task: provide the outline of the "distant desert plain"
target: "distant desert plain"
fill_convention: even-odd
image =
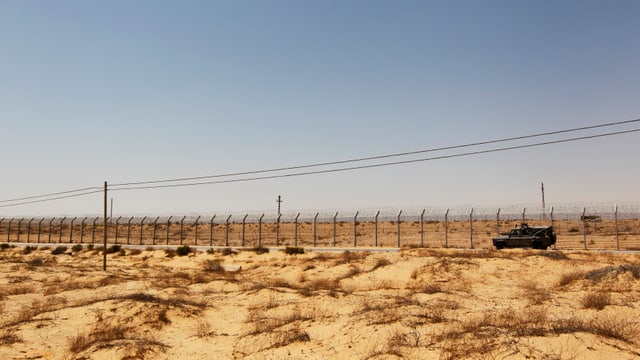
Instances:
[[[296,254],[260,249],[194,251],[188,248],[163,250],[121,248],[108,255],[108,271],[102,271],[103,249],[89,245],[37,247],[14,247],[4,243],[0,252],[0,359],[433,359],[640,359],[640,254],[629,252],[606,252],[571,250],[480,250],[407,248],[394,252],[310,252]]]

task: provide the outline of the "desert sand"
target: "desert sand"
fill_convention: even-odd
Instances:
[[[54,256],[56,246],[35,248],[4,247],[0,253],[0,359],[397,359],[640,359],[640,255],[633,253],[575,251],[410,249],[387,253],[352,252],[288,254],[284,252],[228,251],[192,252],[181,257],[175,251],[127,249],[108,255],[108,271],[102,271],[102,252],[82,245]]]

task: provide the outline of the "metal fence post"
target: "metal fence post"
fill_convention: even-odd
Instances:
[[[550,216],[551,226],[555,225],[554,224],[554,208],[552,205],[550,211]]]
[[[62,229],[63,223],[66,218],[67,217],[63,217],[60,222],[59,228],[60,226],[59,233],[59,243],[63,242],[62,241],[62,233],[63,233]]]
[[[317,219],[319,215],[319,213],[317,212],[314,217],[313,224],[313,234],[314,232],[313,239],[313,247],[316,247],[317,245]]]
[[[300,215],[298,212],[294,220],[295,225],[294,236],[294,241],[295,247],[298,247],[298,219]]]
[[[470,249],[472,249],[474,248],[473,237],[473,208],[471,208],[469,217],[470,231]]]
[[[73,225],[74,221],[78,218],[74,217],[71,221],[70,226],[69,243],[73,243]]]
[[[245,232],[246,220],[248,216],[246,213],[242,220],[242,242],[241,244],[243,248],[245,245]]]
[[[616,238],[616,248],[619,252],[620,249],[619,242],[619,236],[618,217],[618,207],[616,204],[614,211],[615,228]]]
[[[195,232],[194,235],[194,245],[197,246],[198,242],[198,228],[199,220],[201,217],[201,215],[200,215],[196,218],[195,222],[194,227]]]
[[[8,225],[7,236],[7,242],[11,242],[10,241],[11,225],[14,219],[12,217],[9,221]]]
[[[83,243],[84,233],[85,224],[87,217],[84,217],[81,223],[81,230],[80,243]]]
[[[129,246],[130,242],[131,228],[131,223],[134,217],[130,217],[129,221],[128,219],[127,230],[127,243]]]
[[[119,230],[119,222],[122,217],[123,216],[119,216],[116,220],[115,227],[115,244],[118,244]]]
[[[375,216],[374,220],[375,226],[375,231],[374,229],[375,235],[375,247],[379,246],[378,245],[378,218],[380,214],[380,211],[378,210]]]
[[[229,215],[226,220],[226,231],[225,242],[225,246],[229,246],[229,222],[232,215]]]
[[[183,243],[183,229],[184,221],[186,217],[187,216],[183,216],[183,217],[180,221],[180,235],[179,244],[182,245]]]
[[[445,248],[448,248],[448,219],[449,209],[447,209],[445,213]]]
[[[29,222],[28,223],[27,241],[27,243],[30,243],[30,236],[31,228],[31,224],[34,219],[35,218],[31,218]]]
[[[139,245],[142,245],[143,241],[143,230],[144,222],[147,217],[148,216],[144,216],[141,220],[140,222],[139,237]]]
[[[497,211],[496,215],[497,233],[498,237],[500,234],[500,208],[498,208]]]
[[[6,220],[4,218],[0,218],[0,229],[1,231],[3,221]]]
[[[400,210],[397,217],[397,245],[398,249],[400,247],[401,235],[401,218],[402,210]]]
[[[421,247],[424,247],[424,216],[426,209],[423,209],[420,216],[420,225],[421,243]]]
[[[43,218],[39,220],[38,225],[38,231],[37,242],[40,243],[41,231],[41,226],[42,222],[46,219]]]
[[[338,214],[338,212],[336,212],[333,218],[333,244],[334,248],[336,246],[337,236],[336,221]]]
[[[586,207],[583,207],[582,217],[583,227],[583,233],[584,249],[587,250],[586,230],[586,220],[585,216],[586,212]]]
[[[214,226],[214,220],[216,216],[217,215],[213,215],[210,220],[210,236],[209,238],[210,242],[210,246],[213,246],[213,242]]]
[[[280,229],[281,213],[279,213],[277,217],[276,232],[276,247],[279,246]]]
[[[55,217],[54,217],[50,219],[49,223],[49,227],[48,242],[51,243],[52,228],[52,224],[55,219]]]
[[[523,207],[522,212],[522,223],[523,223],[527,222],[525,221],[525,217],[526,207]]]
[[[152,241],[152,245],[155,245],[156,241],[157,225],[157,221],[159,220],[159,216],[154,220],[153,224]]]
[[[262,224],[263,218],[265,214],[263,212],[259,218],[259,220],[258,243],[258,247],[261,248],[262,246]]]
[[[357,210],[354,216],[354,222],[353,220],[354,228],[354,241],[353,246],[356,247],[357,247],[357,217],[359,213]]]
[[[169,216],[168,220],[167,220],[166,237],[166,245],[169,245],[170,231],[171,220],[173,216]]]
[[[22,218],[18,221],[17,238],[17,242],[21,241],[20,240],[20,235],[21,223],[23,222],[24,218]]]
[[[95,217],[92,223],[92,230],[91,243],[93,244],[95,241],[95,237],[96,223],[99,218],[100,217]]]

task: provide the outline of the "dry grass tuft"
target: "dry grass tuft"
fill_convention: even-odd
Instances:
[[[575,272],[564,273],[561,277],[558,282],[558,286],[563,287],[577,281],[583,280],[585,277],[585,273],[580,271],[573,271]]]
[[[601,310],[605,308],[606,306],[611,304],[611,296],[609,292],[601,291],[594,292],[590,292],[584,295],[581,301],[583,308],[588,309],[592,309]]]
[[[546,287],[540,285],[532,281],[527,281],[521,285],[523,292],[523,296],[528,299],[530,304],[535,305],[539,305],[551,299],[552,295],[551,291]]]

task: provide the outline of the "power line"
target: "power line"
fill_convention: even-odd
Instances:
[[[102,192],[102,190],[96,190],[92,191],[81,193],[70,195],[55,197],[45,199],[29,201],[22,202],[10,204],[0,205],[0,208],[10,207],[22,205],[38,203],[51,201],[63,199],[76,197],[88,195]],[[37,198],[35,197],[28,197],[31,198]],[[66,193],[64,192],[59,192],[62,193]],[[92,188],[87,188],[90,189]]]
[[[631,133],[640,132],[640,129],[635,129],[592,135],[556,140],[547,141],[538,143],[520,145],[484,150],[425,158],[399,161],[357,166],[304,172],[274,175],[246,178],[191,183],[141,186],[123,187],[112,189],[110,191],[129,190],[141,190],[150,189],[169,188],[193,186],[252,181],[282,178],[331,173],[389,166],[453,158],[498,152],[542,146],[604,137]]]
[[[143,185],[198,180],[259,174],[264,173],[297,170],[308,168],[343,164],[348,163],[359,162],[411,155],[470,147],[533,138],[594,129],[640,122],[640,119],[627,120],[594,125],[541,133],[512,137],[500,139],[478,142],[428,149],[397,153],[366,157],[335,161],[277,168],[249,171],[203,176],[179,178],[120,183],[110,185],[110,188],[115,187],[125,187],[135,185]]]
[[[61,195],[79,192],[90,190],[97,190],[101,188],[97,187],[86,187],[88,188],[84,188],[72,190],[57,192],[47,194],[31,196],[19,198],[10,199],[4,200],[0,200],[0,204],[3,203],[13,202],[41,198],[59,195]]]

